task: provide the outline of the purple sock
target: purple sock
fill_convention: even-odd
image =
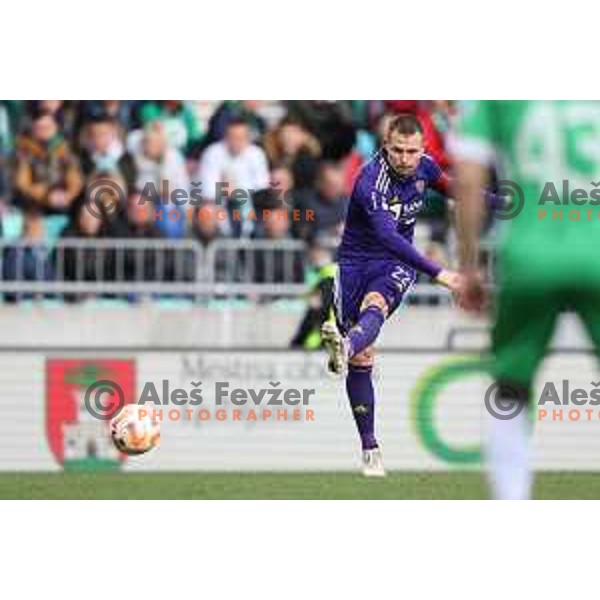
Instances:
[[[374,434],[375,402],[374,390],[372,382],[372,367],[360,367],[349,365],[346,381],[346,387],[353,415],[361,440],[363,450],[376,449],[378,445]]]
[[[349,341],[349,357],[354,356],[372,344],[376,339],[385,320],[385,317],[381,309],[375,306],[369,306],[361,313],[357,322],[350,330],[347,337]]]

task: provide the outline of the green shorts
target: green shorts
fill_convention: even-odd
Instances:
[[[596,354],[600,356],[600,285],[582,284],[576,286],[557,281],[554,285],[546,279],[539,285],[514,285],[508,282],[501,286],[496,298],[495,307],[496,316],[492,331],[493,376],[496,380],[512,382],[530,387],[540,364],[545,356],[558,318],[563,312],[572,311],[578,315],[594,345]]]

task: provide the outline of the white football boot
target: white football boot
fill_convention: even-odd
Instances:
[[[374,448],[374,449],[362,451],[362,472],[365,477],[385,477],[386,474],[384,468],[382,454],[380,448]]]
[[[324,347],[329,356],[328,361],[328,371],[333,374],[340,375],[346,370],[348,358],[347,341],[340,333],[336,324],[328,321],[323,324],[321,328],[321,335]]]

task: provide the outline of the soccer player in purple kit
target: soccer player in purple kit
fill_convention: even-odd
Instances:
[[[386,319],[400,306],[403,298],[415,281],[417,271],[421,271],[454,293],[461,292],[463,279],[458,273],[445,269],[423,256],[412,244],[416,218],[423,206],[425,193],[429,186],[448,196],[449,180],[433,159],[424,153],[423,131],[417,118],[409,113],[393,117],[388,127],[382,149],[362,169],[356,180],[349,205],[344,232],[338,255],[338,270],[335,288],[335,318],[326,322],[322,328],[323,343],[328,355],[328,370],[339,375],[346,371],[346,389],[362,445],[362,469],[365,476],[385,476],[381,451],[374,433],[375,399],[372,377],[374,358],[374,344]]]

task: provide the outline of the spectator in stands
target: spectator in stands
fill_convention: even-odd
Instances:
[[[198,118],[192,106],[181,100],[148,101],[140,108],[140,115],[143,126],[158,120],[163,124],[169,146],[186,156],[193,152],[200,141],[202,132],[200,131]]]
[[[267,130],[267,125],[262,116],[258,114],[259,101],[248,100],[234,101],[229,100],[223,102],[215,111],[209,121],[207,134],[202,146],[207,146],[211,144],[222,140],[225,136],[228,125],[233,121],[238,120],[244,120],[248,125],[250,134],[250,138],[253,143],[258,143]]]
[[[74,213],[78,212],[80,205],[85,204],[91,214],[103,222],[104,229],[110,228],[110,231],[122,232],[126,224],[127,214],[127,201],[129,188],[126,181],[118,172],[104,171],[92,172],[86,182],[86,186],[82,198],[78,201]]]
[[[71,143],[76,143],[75,137],[76,133],[77,109],[76,102],[72,102],[61,100],[36,100],[28,103],[28,112],[32,117],[41,112],[44,112],[53,116],[62,135]]]
[[[354,123],[352,110],[350,104],[345,101],[336,101],[314,100],[310,101],[288,101],[288,109],[290,117],[301,122],[308,131],[316,137],[320,145],[323,159],[327,160],[338,161],[346,157],[353,149],[356,139],[356,127]]]
[[[344,182],[344,192],[347,196],[351,195],[356,179],[364,163],[363,157],[358,150],[353,150],[346,158],[339,162],[339,164],[342,170]]]
[[[136,191],[129,196],[127,204],[127,224],[123,235],[128,239],[139,239],[158,240],[164,237],[160,229],[156,224],[153,218],[153,203],[147,198],[143,198],[140,191]],[[165,263],[165,251],[152,248],[128,248],[124,251],[125,263],[125,280],[130,281],[147,281],[160,279],[157,271],[158,253],[162,253],[162,262]]]
[[[39,244],[43,237],[43,229],[40,229],[40,220],[26,213],[23,225],[23,234],[21,240],[24,245],[9,246],[3,249],[2,279],[6,281],[50,281],[54,279],[54,273],[52,264],[48,257],[47,248]],[[9,302],[33,298],[32,294],[11,294],[5,294],[5,299]]]
[[[92,100],[90,101],[82,101],[79,112],[79,123],[78,130],[83,129],[87,123],[109,119],[115,124],[120,137],[130,130],[132,123],[132,105],[135,105],[135,101],[107,100]]]
[[[117,123],[112,116],[100,115],[88,122],[84,129],[83,140],[83,148],[80,154],[82,171],[86,177],[95,171],[106,171],[118,173],[125,181],[129,188],[133,189],[136,184],[136,166],[133,158],[126,150],[118,135]]]
[[[70,248],[56,250],[54,255],[55,267],[59,273],[62,273],[65,281],[101,281],[99,270],[100,266],[97,257],[97,251],[94,247],[78,248]],[[92,214],[85,204],[81,204],[74,220],[63,232],[62,237],[70,239],[87,239],[91,240],[102,237],[102,231],[103,221]],[[82,295],[67,294],[64,300],[73,301],[82,299]],[[103,263],[101,267],[106,275],[107,267],[113,267],[115,264],[108,265]]]
[[[183,155],[175,148],[170,145],[165,130],[164,124],[160,121],[154,121],[147,124],[141,137],[136,136],[131,139],[131,148],[137,172],[136,188],[146,196],[152,198],[156,208],[156,222],[164,235],[169,238],[180,238],[184,236],[187,230],[186,225],[185,210],[186,206],[175,204],[173,198],[176,190],[181,190],[187,194],[189,190],[189,180]]]
[[[97,211],[90,211],[86,203],[80,203],[74,219],[64,230],[61,237],[67,240],[71,239],[88,240],[89,244],[76,247],[67,247],[63,250],[55,250],[53,260],[57,272],[62,272],[65,281],[81,281],[92,282],[113,281],[117,280],[116,259],[116,247],[96,247],[92,241],[99,239],[113,239],[127,237],[127,231],[121,213],[108,210],[99,217]],[[67,295],[65,299],[71,301],[84,299],[81,295]],[[125,183],[120,179],[119,185],[126,189]],[[107,201],[106,206],[113,206],[112,201]],[[101,174],[104,178],[107,174]]]
[[[17,141],[15,177],[14,175],[15,202],[26,212],[40,216],[68,212],[72,204],[82,191],[83,183],[79,162],[68,144],[59,131],[54,115],[42,110],[33,115],[30,131],[20,136]]]
[[[308,305],[304,315],[290,343],[291,347],[312,350],[320,348],[322,344],[320,332],[322,324],[330,317],[329,313],[333,303],[333,292],[336,269],[332,250],[327,239],[315,236],[308,241],[308,260],[310,267],[307,277],[307,282],[311,287],[307,300]]]
[[[186,190],[190,182],[185,169],[185,164],[182,154],[169,143],[163,123],[159,121],[148,122],[141,135],[130,137],[131,149],[137,171],[136,187],[143,190],[149,183],[159,191],[164,181],[169,182],[169,191],[179,188]]]
[[[294,223],[296,235],[305,240],[318,236],[325,236],[336,237],[340,236],[345,218],[349,200],[345,190],[344,172],[340,166],[331,162],[325,162],[320,165],[315,192],[304,193],[298,205],[302,219]],[[313,211],[314,221],[307,220],[307,210]]]
[[[210,145],[203,154],[195,180],[202,182],[202,194],[204,198],[226,208],[231,216],[231,210],[240,210],[241,219],[221,222],[224,232],[236,236],[247,236],[253,231],[253,222],[247,218],[252,206],[250,191],[269,188],[269,175],[267,159],[263,150],[251,142],[249,125],[244,119],[233,119],[227,125],[224,140]],[[233,190],[242,190],[243,198],[232,198]]]
[[[136,238],[159,239],[164,237],[154,218],[154,207],[150,198],[143,197],[141,191],[134,191],[129,197],[127,201],[126,237],[136,239]]]
[[[254,257],[254,264],[247,265],[249,273],[254,283],[302,283],[304,279],[304,267],[303,254],[295,249],[289,249],[285,247],[285,241],[292,240],[290,232],[290,223],[289,218],[281,218],[284,210],[277,206],[273,206],[273,214],[269,217],[261,220],[254,237],[258,239],[271,241],[273,246],[253,251]]]
[[[194,215],[192,233],[193,239],[197,240],[203,248],[206,248],[212,243],[224,237],[220,225],[219,215],[223,214],[224,208],[210,202],[205,202],[197,210]],[[217,251],[214,255],[214,259],[213,264],[215,280],[218,282],[240,282],[243,278],[241,274],[243,269],[237,256],[232,261],[232,254],[222,251]]]
[[[264,145],[271,164],[276,165],[285,165],[291,170],[296,190],[311,189],[315,184],[321,150],[317,139],[306,130],[300,121],[288,118],[283,120],[277,128],[265,135]]]
[[[270,184],[269,188],[258,190],[252,195],[253,206],[259,219],[263,210],[272,210],[275,208],[285,209],[289,211],[296,207],[297,202],[296,195],[293,185],[293,179],[290,170],[285,166],[275,166],[270,173]]]
[[[222,237],[222,233],[219,226],[218,211],[223,211],[224,209],[211,202],[204,202],[195,212],[193,220],[192,231],[193,238],[200,242],[201,245],[205,247],[213,241]]]
[[[294,179],[291,171],[286,165],[277,165],[271,169],[270,178],[271,187],[278,199],[278,204],[283,208],[295,208],[297,195]]]

